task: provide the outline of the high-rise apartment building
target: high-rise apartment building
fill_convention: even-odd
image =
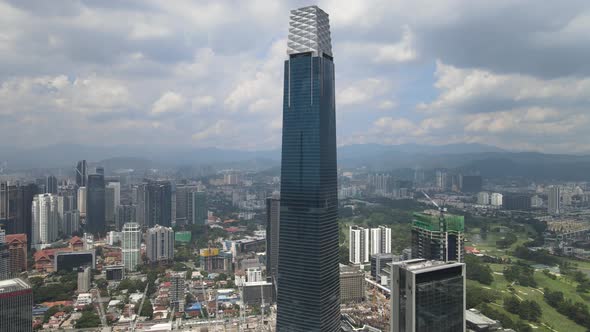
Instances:
[[[423,259],[412,260],[392,263],[391,282],[391,332],[415,332],[428,331],[451,332],[465,332],[465,263],[446,263],[438,261],[430,261]]]
[[[72,235],[74,232],[78,232],[80,227],[80,214],[78,210],[72,210],[64,212],[62,220],[62,229],[64,234],[68,235]]]
[[[559,215],[561,212],[561,200],[560,202],[561,194],[561,190],[559,186],[551,186],[548,191],[548,213],[552,215]]]
[[[100,174],[90,174],[87,179],[88,185],[87,189],[86,216],[86,231],[93,234],[99,233],[103,235],[106,231],[105,218],[105,189],[104,176]]]
[[[439,215],[438,211],[428,211],[424,213],[414,213],[414,219],[412,225],[412,257],[432,260],[445,261],[443,262],[452,261],[462,262],[464,257],[464,217],[449,214],[445,214],[444,218]]]
[[[32,245],[37,249],[41,249],[58,239],[59,218],[58,211],[58,201],[57,196],[50,194],[40,194],[36,196],[35,195],[32,206],[32,216],[33,220],[32,225]]]
[[[369,262],[370,252],[370,229],[358,226],[349,226],[349,261],[354,264],[363,264]]]
[[[141,236],[141,226],[137,223],[132,222],[124,224],[122,232],[123,237],[122,244],[122,257],[123,263],[127,271],[135,271],[140,262]]]
[[[359,226],[349,226],[349,261],[354,264],[364,264],[369,263],[370,257],[372,255],[386,253],[391,253],[391,228],[384,226],[380,226],[376,228],[366,228]]]
[[[170,305],[173,308],[175,312],[184,312],[185,306],[185,278],[186,272],[176,272],[171,274],[170,279],[171,286],[169,291]]]
[[[82,161],[78,161],[76,168],[76,185],[79,187],[86,187],[87,185],[87,175],[88,177],[87,168],[87,164],[86,160],[80,160]]]
[[[151,263],[155,263],[172,261],[174,257],[174,232],[172,228],[157,225],[152,228],[149,228],[146,232],[145,241],[146,239],[146,256]]]
[[[336,128],[333,55],[331,45],[328,14],[316,6],[309,6],[291,11],[288,45],[288,58],[284,64],[283,130],[282,135],[280,240],[277,306],[277,331],[338,331],[340,327],[340,295],[339,268],[336,137]]]
[[[276,284],[276,280],[278,269],[279,233],[280,221],[280,195],[277,193],[266,199],[266,270],[268,279]]]
[[[496,207],[502,206],[503,202],[503,195],[500,193],[492,193],[490,197],[490,202],[492,206],[498,206]]]
[[[490,203],[490,194],[487,192],[479,192],[477,196],[477,204],[482,205],[489,205]]]
[[[208,216],[207,199],[206,192],[200,191],[196,191],[190,193],[191,211],[190,215],[192,216],[191,224],[199,225],[207,225]]]
[[[86,218],[87,198],[87,188],[85,187],[79,187],[77,191],[77,204],[81,219],[85,219]]]
[[[21,279],[9,279],[0,281],[0,331],[11,331],[26,332],[33,331],[32,309],[33,305],[33,295],[31,286]]]

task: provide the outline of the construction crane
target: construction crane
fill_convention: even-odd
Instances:
[[[140,304],[139,309],[136,314],[136,315],[133,320],[130,321],[130,331],[133,332],[135,331],[137,322],[137,319],[141,314],[144,303],[147,296],[147,291],[149,286],[149,282],[148,281],[144,290],[142,299]]]
[[[447,212],[447,208],[442,204],[443,206],[439,206],[425,191],[422,191],[423,195],[430,200],[431,203],[438,209],[439,213],[439,229],[444,235],[445,233],[445,238],[447,237],[447,233],[445,217],[445,213]],[[444,252],[445,261],[448,257],[448,253],[449,252],[445,252],[445,246],[446,247],[443,243],[443,241],[440,241],[440,248],[439,248],[441,253],[443,253]],[[446,250],[448,251],[448,248]],[[445,241],[446,243],[446,238]]]

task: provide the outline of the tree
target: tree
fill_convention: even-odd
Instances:
[[[492,290],[488,290],[476,285],[475,283],[467,283],[466,290],[466,300],[467,308],[474,308],[483,303],[489,303],[494,301],[499,298],[499,292]]]
[[[98,327],[101,323],[100,319],[96,312],[92,308],[89,310],[85,310],[83,311],[81,316],[76,322],[75,327],[79,329],[84,328],[89,328]]]
[[[465,255],[465,262],[467,266],[467,278],[469,279],[478,281],[483,284],[490,285],[494,280],[491,268],[487,265],[482,263],[478,257],[473,255]]]
[[[151,301],[152,300],[147,299],[144,303],[141,311],[140,316],[152,318],[153,316],[153,307]]]
[[[505,310],[509,312],[514,314],[518,314],[519,313],[520,301],[514,296],[509,296],[504,299],[504,301],[503,306]]]

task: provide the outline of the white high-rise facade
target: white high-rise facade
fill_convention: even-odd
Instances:
[[[156,226],[147,230],[146,235],[146,255],[150,262],[154,263],[162,261],[171,261],[174,257],[174,233],[173,228],[156,225]]]
[[[389,227],[383,226],[379,226],[381,238],[381,249],[379,253],[391,253],[392,244],[391,241],[391,228]]]
[[[81,218],[85,218],[86,214],[87,191],[87,187],[80,187],[78,188],[77,197],[77,201],[79,213]]]
[[[502,206],[503,202],[503,195],[500,193],[492,193],[491,196],[491,205],[494,206]]]
[[[391,228],[384,226],[380,226],[377,228],[366,228],[358,226],[350,226],[349,231],[349,261],[354,264],[364,264],[370,262],[370,256],[376,254],[391,253]]]
[[[369,262],[370,255],[369,254],[369,229],[357,226],[349,226],[349,261],[354,264],[363,264]]]
[[[58,208],[58,201],[57,196],[50,194],[41,194],[34,197],[32,205],[32,246],[37,249],[41,249],[50,244],[58,238],[59,221]]]
[[[123,263],[127,271],[135,271],[140,262],[141,234],[141,226],[137,223],[127,223],[123,225],[123,230],[122,253]]]
[[[561,213],[561,209],[560,200],[561,191],[559,186],[553,186],[549,188],[548,197],[548,213],[553,215],[557,215]]]
[[[479,192],[477,198],[477,204],[482,205],[489,205],[490,203],[490,194],[487,192]]]

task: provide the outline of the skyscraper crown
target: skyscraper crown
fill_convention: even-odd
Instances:
[[[297,9],[291,11],[287,53],[292,54],[308,52],[312,52],[314,56],[318,56],[323,53],[332,56],[329,20],[329,15],[317,6],[308,6]]]

